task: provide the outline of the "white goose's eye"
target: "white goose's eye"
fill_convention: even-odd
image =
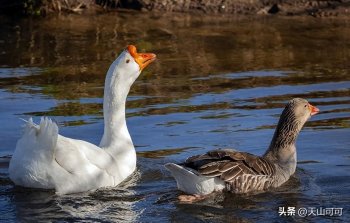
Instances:
[[[126,63],[129,63],[130,61],[130,59],[128,59],[127,58]]]

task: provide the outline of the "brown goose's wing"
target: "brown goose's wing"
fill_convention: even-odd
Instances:
[[[232,150],[214,150],[202,155],[193,156],[187,159],[184,165],[190,168],[197,170],[201,174],[205,176],[220,177],[223,181],[228,182],[232,181],[239,176],[247,175],[264,176],[272,176],[275,172],[275,166],[263,158],[249,153],[244,152],[240,152]]]

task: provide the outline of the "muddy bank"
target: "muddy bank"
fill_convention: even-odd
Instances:
[[[28,15],[46,15],[52,13],[86,13],[91,14],[108,11],[122,9],[130,9],[142,11],[158,11],[209,14],[233,14],[254,15],[258,14],[267,15],[285,15],[289,16],[298,15],[305,15],[317,17],[324,17],[344,15],[350,15],[350,0],[222,0],[220,1],[208,0],[121,0],[13,0],[1,0],[0,13],[18,11]]]
[[[220,13],[231,14],[246,14],[250,15],[257,14],[269,14],[292,15],[301,15],[324,16],[334,16],[342,14],[350,14],[350,1],[348,0],[322,1],[318,0],[224,0],[220,1],[204,0],[182,0],[178,1],[166,0],[139,0],[142,4],[143,8],[150,10],[166,11],[189,12],[209,13],[214,14]]]

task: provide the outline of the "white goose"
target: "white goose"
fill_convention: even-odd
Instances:
[[[125,117],[125,109],[126,99],[131,86],[145,67],[155,60],[156,55],[149,53],[137,53],[135,46],[129,45],[112,64],[109,69],[106,78],[105,83],[103,107],[104,117],[104,133],[99,146],[80,140],[68,138],[58,134],[58,126],[48,118],[42,118],[39,125],[34,124],[31,118],[27,123],[22,137],[18,140],[15,151],[10,161],[9,168],[9,175],[11,180],[17,185],[27,187],[49,189],[55,189],[57,194],[64,194],[82,192],[96,189],[101,187],[116,186],[133,173],[136,167],[136,153],[129,133],[127,127]]]

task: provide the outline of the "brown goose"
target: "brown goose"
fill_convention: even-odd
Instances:
[[[286,182],[295,171],[297,162],[295,145],[298,134],[307,120],[313,115],[318,113],[319,109],[309,104],[307,100],[300,98],[295,98],[289,101],[282,113],[269,147],[262,157],[245,152],[241,152],[230,149],[209,151],[205,154],[190,157],[182,164],[167,163],[165,166],[171,173],[177,182],[178,189],[196,196],[179,196],[180,200],[187,201],[191,201],[216,191],[226,190],[235,193],[244,193],[265,191],[271,188],[277,187]]]

